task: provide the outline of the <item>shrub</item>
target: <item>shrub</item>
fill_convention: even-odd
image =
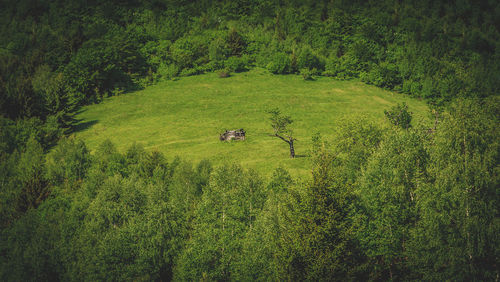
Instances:
[[[355,57],[349,54],[347,54],[339,58],[337,64],[336,63],[335,77],[339,79],[349,79],[354,77],[358,77],[359,73],[359,69],[361,64]]]
[[[299,50],[296,61],[297,69],[301,70],[305,68],[310,69],[316,69],[320,70],[324,69],[324,63],[322,63],[320,59],[314,54],[309,46],[305,46]]]
[[[223,69],[224,67],[224,63],[222,62],[212,62],[214,63],[210,63],[208,64],[212,66],[212,70],[214,71]]]
[[[428,77],[424,79],[421,84],[421,89],[420,93],[423,98],[428,99],[432,99],[436,97],[437,95],[436,90],[437,86],[437,82],[432,79]]]
[[[212,61],[198,67],[197,68],[203,73],[216,71],[222,69],[224,65],[223,66],[223,62]]]
[[[112,91],[111,89],[111,95],[114,96],[119,96],[125,93],[125,90],[123,88],[119,87],[115,87]]]
[[[337,57],[332,57],[327,59],[325,65],[325,69],[323,73],[321,73],[325,76],[331,77],[335,77],[337,74],[339,66],[339,61]]]
[[[192,68],[188,68],[184,69],[180,72],[179,76],[191,76],[201,74],[204,72],[203,67],[194,67]]]
[[[268,68],[267,67],[271,60],[273,52],[267,48],[262,48],[262,49],[257,51],[254,57],[255,57],[255,64],[260,67],[264,68]]]
[[[245,62],[243,58],[233,56],[233,57],[228,58],[224,63],[224,66],[229,70],[235,72],[239,72],[247,70]]]
[[[167,64],[161,64],[158,69],[157,74],[160,80],[168,80],[173,78],[179,74],[179,69],[175,64],[171,64],[165,65]]]
[[[178,39],[170,48],[172,58],[180,69],[189,68],[209,62],[207,39],[204,35],[199,35],[197,36],[188,36]]]
[[[420,82],[409,79],[410,80],[404,80],[402,84],[402,92],[409,94],[419,95],[421,91],[422,86]]]
[[[147,59],[147,64],[153,68],[153,69],[157,69],[162,63],[170,62],[171,60],[169,51],[172,44],[172,42],[167,40],[160,40],[158,41],[149,41],[144,44],[139,50],[140,54]]]
[[[226,39],[226,47],[229,51],[232,56],[241,56],[246,46],[246,43],[243,37],[237,31],[234,27],[229,32]]]
[[[208,48],[209,54],[209,58],[211,62],[219,62],[224,60],[227,56],[229,52],[229,51],[226,47],[225,41],[221,38],[214,38],[216,39],[212,40]]]
[[[230,77],[230,71],[226,68],[224,69],[219,71],[218,74],[219,78],[225,78]]]
[[[408,111],[408,106],[404,102],[401,104],[399,104],[391,108],[389,111],[385,110],[384,113],[385,115],[393,125],[400,127],[404,129],[407,129],[411,127],[412,113]]]
[[[313,75],[317,73],[317,70],[315,69],[302,68],[300,71],[300,73],[304,80],[314,80]]]
[[[368,62],[374,62],[378,58],[380,58],[382,52],[382,47],[375,43],[368,41],[363,38],[354,38],[354,42],[349,45],[348,52],[358,60],[365,63]]]
[[[325,70],[322,74],[326,76],[333,77],[340,79],[348,79],[359,76],[360,65],[362,65],[355,57],[350,54],[347,54],[339,58],[335,56],[330,57],[326,60],[325,65]]]
[[[382,63],[379,65],[373,65],[370,70],[370,71],[361,75],[362,81],[381,87],[393,88],[401,83],[401,79],[394,65],[386,63]]]
[[[289,55],[286,54],[281,52],[279,52],[274,54],[271,61],[267,66],[267,68],[271,73],[276,74],[285,74],[290,72],[291,63]]]

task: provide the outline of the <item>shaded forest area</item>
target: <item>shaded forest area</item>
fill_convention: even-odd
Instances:
[[[0,20],[0,280],[7,280],[343,280],[498,280],[500,269],[499,173],[500,3],[496,1],[120,1],[1,1]],[[366,120],[347,120],[341,123],[339,138],[328,143],[318,135],[313,136],[311,180],[296,179],[281,168],[269,180],[236,164],[213,168],[207,160],[195,165],[178,159],[167,160],[158,152],[148,152],[136,145],[120,153],[107,141],[91,156],[83,141],[67,137],[75,128],[74,114],[83,106],[169,79],[208,72],[238,72],[258,66],[277,74],[299,73],[306,79],[320,75],[341,79],[354,79],[424,99],[431,105],[437,122],[430,128],[412,124],[404,107],[390,109],[386,114],[392,126],[382,128]]]

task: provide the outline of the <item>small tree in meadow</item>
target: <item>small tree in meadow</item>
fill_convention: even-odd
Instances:
[[[295,158],[294,141],[298,140],[294,138],[292,130],[288,127],[293,121],[290,116],[286,116],[282,115],[279,109],[276,108],[268,111],[271,116],[270,118],[271,124],[274,130],[274,134],[272,136],[279,138],[285,142],[289,144],[290,152],[290,157]]]

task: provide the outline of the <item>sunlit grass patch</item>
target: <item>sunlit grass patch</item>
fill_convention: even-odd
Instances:
[[[122,153],[134,142],[141,143],[146,149],[162,151],[169,159],[178,156],[186,160],[197,161],[208,159],[217,164],[228,161],[234,161],[255,169],[265,174],[270,174],[274,168],[280,165],[303,176],[309,172],[309,164],[308,151],[311,146],[311,136],[318,131],[328,140],[334,137],[336,128],[342,117],[363,115],[377,123],[386,124],[383,111],[398,103],[406,102],[413,113],[415,122],[427,118],[427,107],[424,103],[401,94],[387,91],[355,81],[337,81],[322,76],[314,81],[305,81],[298,75],[271,75],[259,69],[221,79],[216,73],[182,78],[176,81],[163,82],[140,91],[110,98],[100,104],[85,107],[78,117],[83,122],[93,122],[75,134],[85,140],[92,151],[104,140],[110,139]],[[298,158],[290,160],[287,144],[268,135],[272,132],[266,110],[278,106],[286,115],[291,115],[295,122],[291,125],[298,140],[295,145]],[[219,142],[219,134],[226,129],[241,129],[247,131],[247,140],[234,142]]]

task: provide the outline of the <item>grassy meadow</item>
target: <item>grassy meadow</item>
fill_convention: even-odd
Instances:
[[[281,165],[295,175],[307,175],[309,164],[308,151],[311,147],[311,136],[319,131],[326,140],[334,139],[336,128],[343,118],[353,116],[363,116],[376,122],[387,125],[383,111],[398,103],[406,102],[413,113],[413,125],[427,119],[427,107],[423,101],[419,101],[402,94],[388,91],[356,81],[339,81],[324,77],[311,81],[304,81],[299,75],[273,75],[262,69],[256,69],[248,72],[234,74],[228,78],[219,78],[216,73],[181,78],[175,81],[163,82],[139,91],[109,98],[99,104],[84,107],[77,117],[80,121],[75,136],[84,139],[91,151],[106,139],[111,140],[122,153],[134,142],[141,144],[148,150],[158,150],[170,159],[178,155],[184,160],[197,162],[203,159],[209,159],[216,165],[226,161],[234,161],[268,175],[277,167]],[[295,145],[298,158],[289,159],[289,149],[286,143],[269,135],[272,131],[266,110],[278,106],[283,113],[291,116],[294,121],[291,127],[298,140]],[[219,136],[225,129],[229,130],[243,128],[247,133],[247,141],[219,142]]]

